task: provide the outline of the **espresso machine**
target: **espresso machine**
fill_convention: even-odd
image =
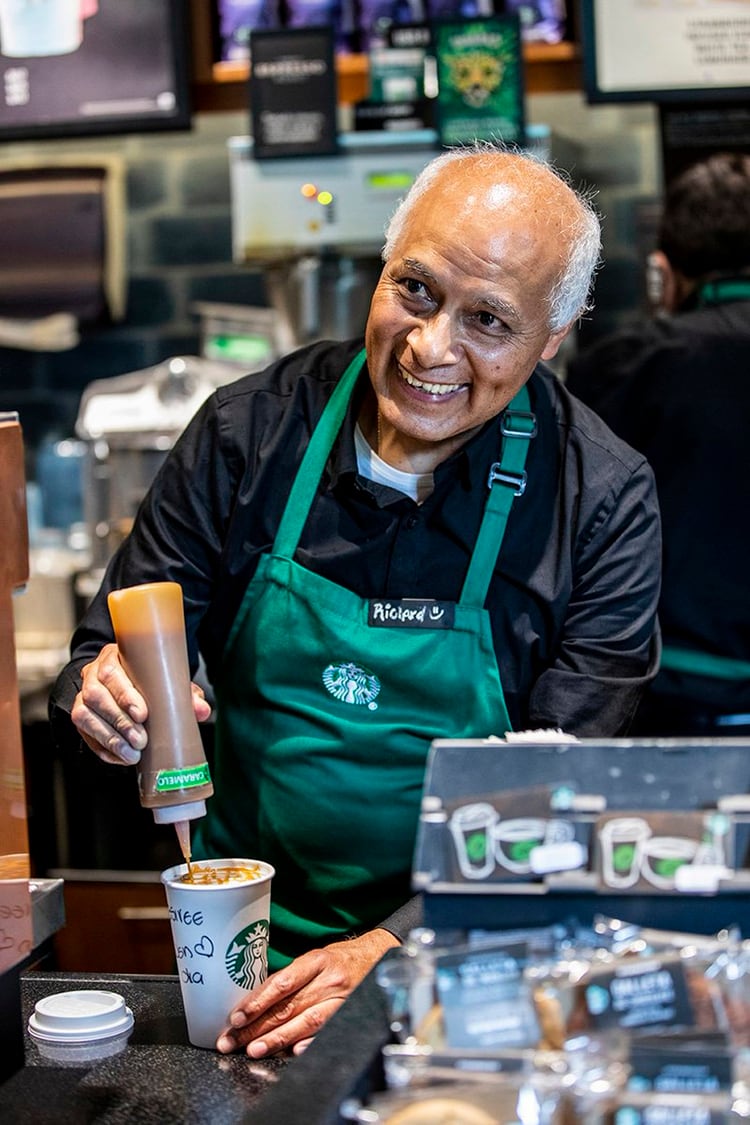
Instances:
[[[77,576],[76,593],[85,606],[99,585],[103,571],[113,553],[129,532],[138,507],[167,453],[201,404],[218,387],[238,377],[239,371],[235,364],[196,356],[175,356],[149,368],[119,376],[94,381],[83,391],[75,427],[77,437],[85,442],[84,471],[84,514],[90,542],[90,570]]]
[[[363,332],[371,295],[383,266],[380,257],[386,223],[401,198],[437,150],[437,136],[432,129],[393,132],[373,131],[341,133],[338,152],[332,155],[255,159],[251,137],[229,138],[233,261],[262,269],[269,301],[277,316],[277,329],[286,351],[318,339],[345,339]]]

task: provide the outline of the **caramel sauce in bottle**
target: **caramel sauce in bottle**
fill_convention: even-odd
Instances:
[[[181,849],[186,861],[190,865],[190,820],[205,814],[205,799],[213,794],[213,787],[193,706],[181,586],[172,582],[156,582],[114,591],[108,595],[108,604],[121,661],[129,677],[146,701],[149,713],[145,725],[148,740],[137,767],[138,782],[141,805],[151,809],[157,823],[174,823]]]

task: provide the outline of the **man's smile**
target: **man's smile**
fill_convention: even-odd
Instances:
[[[426,382],[418,379],[398,364],[397,369],[400,378],[410,386],[418,390],[436,397],[443,396],[460,390],[466,386],[466,384],[458,383],[446,383]]]

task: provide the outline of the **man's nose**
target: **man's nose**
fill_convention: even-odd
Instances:
[[[453,336],[451,318],[447,313],[437,313],[418,322],[407,335],[407,341],[420,365],[425,368],[433,367],[457,362],[457,355],[453,345]]]

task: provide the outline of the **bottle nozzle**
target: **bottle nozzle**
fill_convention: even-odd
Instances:
[[[151,808],[156,824],[174,823],[195,819],[206,815],[206,801],[189,802],[177,805]]]
[[[188,868],[188,876],[192,882],[192,877],[191,854],[192,856],[190,829],[190,820],[183,821],[175,822],[175,828],[180,848]]]

